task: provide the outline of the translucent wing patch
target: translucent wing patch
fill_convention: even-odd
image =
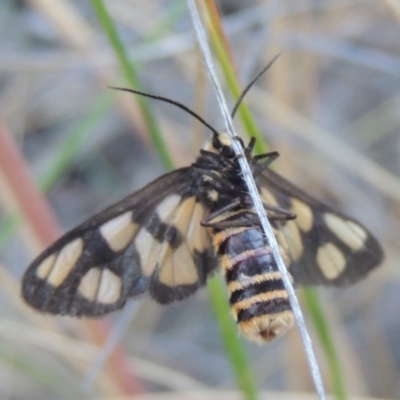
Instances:
[[[195,195],[182,199],[178,196],[168,197],[157,206],[156,211],[150,220],[141,229],[133,242],[138,250],[144,276],[149,277],[149,287],[150,295],[157,301],[161,303],[168,303],[186,298],[204,284],[208,273],[216,268],[218,263],[211,246],[211,240],[205,228],[200,225],[201,220],[206,216],[204,206],[196,200]],[[164,238],[160,241],[151,240],[151,237],[160,236]],[[163,230],[162,236],[158,233]]]
[[[199,224],[205,216],[205,210],[192,193],[191,171],[187,167],[163,176],[139,191],[88,220],[62,237],[36,259],[28,269],[23,278],[22,293],[25,300],[34,307],[42,311],[60,314],[96,316],[122,307],[128,298],[149,291],[151,296],[158,302],[167,303],[187,297],[205,283],[207,274],[217,266],[217,261],[212,249],[208,232]]]
[[[380,264],[383,258],[383,252],[379,244],[365,227],[351,218],[316,200],[274,172],[268,169],[256,178],[259,185],[261,198],[266,203],[281,207],[292,212],[298,216],[295,220],[284,221],[274,224],[281,247],[283,239],[290,258],[289,269],[296,283],[307,285],[313,285],[317,284],[341,286],[355,282],[366,276],[368,272]]]

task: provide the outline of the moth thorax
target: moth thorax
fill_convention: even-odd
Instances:
[[[293,326],[295,320],[292,310],[288,310],[275,314],[259,316],[246,321],[239,322],[238,326],[240,333],[249,340],[253,341],[259,344],[264,344],[265,342],[269,342],[282,335]]]

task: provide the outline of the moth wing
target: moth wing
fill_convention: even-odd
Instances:
[[[194,194],[196,186],[192,181],[192,173],[190,168],[184,168],[162,176],[145,187],[96,215],[64,235],[34,260],[25,273],[22,283],[22,296],[32,306],[42,311],[58,314],[64,314],[80,316],[94,316],[101,315],[122,307],[128,298],[148,291],[155,300],[162,303],[167,303],[187,297],[204,284],[207,275],[217,264],[208,233],[199,223],[207,212],[196,200]]]
[[[383,258],[383,251],[376,239],[363,225],[342,213],[310,196],[302,190],[271,170],[266,169],[257,178],[261,197],[263,202],[281,207],[292,212],[297,215],[296,219],[275,224],[277,238],[283,253],[289,253],[289,270],[294,279],[295,283],[306,285],[317,285],[315,284],[342,286],[353,283],[363,278],[373,269],[379,265]]]

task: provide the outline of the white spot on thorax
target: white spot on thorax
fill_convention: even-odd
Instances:
[[[215,190],[213,190],[215,189],[211,190],[207,193],[207,197],[214,202],[216,202],[217,201],[219,197],[219,193]]]

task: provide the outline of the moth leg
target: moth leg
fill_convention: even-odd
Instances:
[[[205,226],[201,221],[201,225],[205,227],[217,228],[217,229],[238,228],[253,227],[259,225],[259,220],[257,224],[257,218],[253,219],[245,218],[242,219],[238,219],[231,221],[218,221],[214,223],[209,223]]]
[[[249,227],[260,226],[260,220],[258,215],[255,212],[249,215],[247,212],[246,218],[241,218],[239,215],[235,221],[218,221],[214,223],[209,223],[208,227],[220,228],[241,227]],[[267,216],[269,221],[284,221],[296,219],[297,215],[284,209],[280,207],[267,204],[263,203],[264,208],[267,212]],[[270,214],[271,211],[275,214]],[[218,213],[221,210],[217,210]]]
[[[226,206],[219,209],[212,213],[201,221],[201,226],[205,227],[216,228],[220,228],[220,229],[232,227],[244,227],[259,226],[260,224],[259,218],[257,214],[251,215],[246,214],[246,218],[238,218],[234,221],[221,221],[211,222],[212,220],[237,207],[241,204],[240,199],[236,199],[231,203]],[[264,203],[263,204],[264,208],[268,213],[268,219],[271,221],[281,221],[292,220],[298,217],[293,213],[288,211],[280,207]],[[270,214],[269,212],[273,212],[275,214]]]
[[[211,214],[200,223],[203,226],[207,228],[215,228],[219,229],[234,228],[247,228],[256,226],[260,226],[260,220],[257,214],[250,215],[247,213],[245,218],[237,216],[237,218],[233,221],[224,221],[208,222],[216,217],[233,208],[231,204],[230,205],[222,208]],[[290,212],[274,206],[269,207],[269,206],[264,204],[264,205],[268,211],[273,211],[278,214],[272,215],[268,215],[268,219],[272,222],[273,221],[285,221],[295,219],[296,215]],[[237,206],[234,203],[233,206]]]
[[[240,155],[236,155],[232,158],[232,162],[231,164],[227,166],[223,169],[221,171],[222,174],[229,172],[236,169],[237,168],[237,164],[236,164],[241,157],[242,159],[243,155],[241,153]]]
[[[232,202],[226,206],[223,207],[215,211],[209,215],[200,222],[201,226],[206,227],[219,227],[215,225],[219,223],[218,222],[212,223],[214,222],[209,222],[221,215],[239,206],[241,203],[240,199],[237,199]]]
[[[240,137],[236,135],[236,136],[233,137],[234,140],[238,141],[241,145],[244,150],[245,148],[244,143],[241,137]]]
[[[297,215],[281,207],[268,204],[263,202],[263,206],[266,211],[270,211],[276,213],[276,215],[268,215],[268,219],[272,221],[279,220],[292,220],[296,219]]]
[[[270,165],[275,159],[279,157],[279,153],[276,151],[271,151],[273,152],[269,152],[254,156],[253,158],[256,162],[257,161],[267,158],[270,159],[264,164]]]
[[[256,140],[256,138],[255,137],[251,137],[251,138],[248,145],[245,149],[244,152],[246,157],[249,158],[251,155],[253,151]]]
[[[261,226],[259,218],[257,214],[252,215],[248,215],[244,218],[240,218],[240,217],[233,221],[218,221],[214,223],[209,223],[203,226],[221,229],[240,227],[248,227]],[[282,213],[278,215],[268,215],[268,220],[272,222],[275,221],[283,221],[295,219],[296,215],[282,210]]]
[[[255,162],[256,161],[266,158],[268,160],[261,164],[257,163],[253,171],[253,176],[255,177],[262,173],[263,171],[271,165],[271,163],[279,157],[279,153],[275,151],[258,155],[252,158]]]

